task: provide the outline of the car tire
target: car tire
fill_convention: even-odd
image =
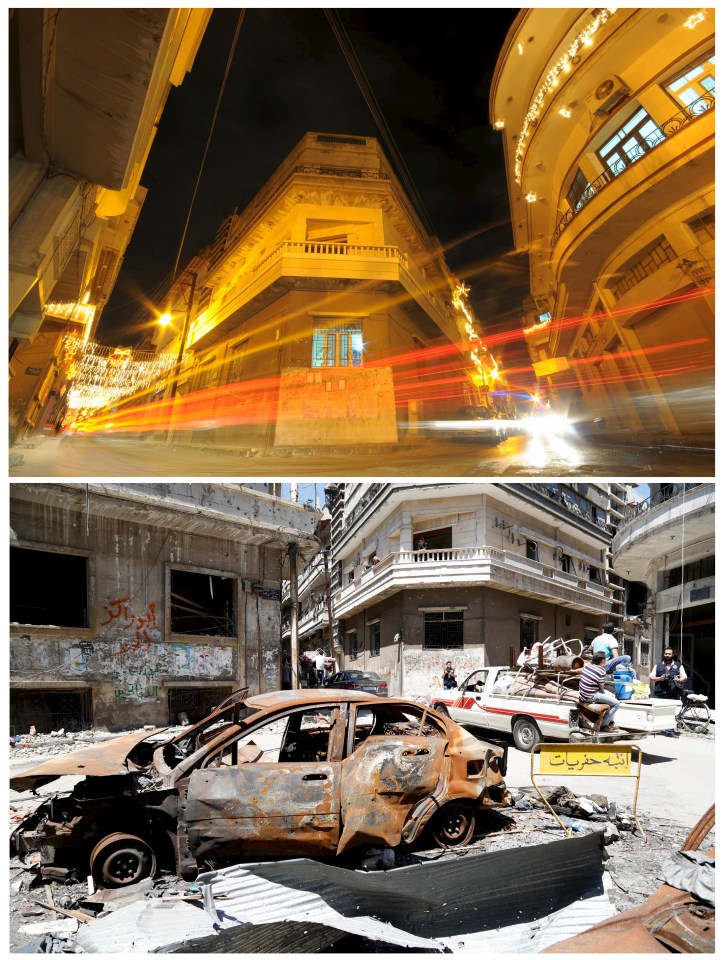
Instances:
[[[468,844],[472,838],[475,826],[475,812],[470,805],[459,801],[455,801],[446,805],[435,815],[431,824],[431,834],[436,845],[443,848],[464,846]]]
[[[90,859],[90,872],[96,886],[110,888],[125,887],[155,875],[157,864],[153,848],[142,838],[131,834],[115,833],[102,839],[93,849]]]
[[[447,708],[444,704],[438,704],[434,703],[432,707],[445,717],[451,718],[449,712]]]
[[[530,752],[534,746],[542,740],[541,734],[536,724],[530,719],[526,717],[520,717],[515,721],[512,731],[513,738],[516,748],[524,752]]]

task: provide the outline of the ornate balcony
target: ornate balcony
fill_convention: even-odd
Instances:
[[[564,604],[570,608],[597,615],[610,614],[613,592],[609,587],[505,550],[485,546],[481,547],[402,551],[387,555],[380,563],[366,571],[337,591],[334,597],[334,617],[340,620],[406,588],[423,589],[429,587],[436,590],[454,587],[485,586],[551,602]]]

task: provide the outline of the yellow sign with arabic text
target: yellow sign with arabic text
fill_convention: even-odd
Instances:
[[[560,775],[564,774],[584,776],[599,775],[614,776],[618,775],[632,776],[632,746],[600,744],[546,744],[542,743],[538,745],[539,763],[538,775]]]

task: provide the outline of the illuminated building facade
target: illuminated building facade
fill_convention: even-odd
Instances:
[[[184,359],[177,390],[185,408],[190,394],[200,413],[190,418],[178,413],[177,426],[214,429],[214,441],[230,446],[298,446],[397,442],[403,430],[412,430],[437,405],[475,391],[495,365],[479,341],[458,284],[446,266],[439,242],[428,234],[374,138],[308,132],[244,211],[226,218],[209,248],[199,252],[171,294],[176,322],[157,334],[158,349],[176,354],[182,342]]]
[[[610,549],[613,535],[622,519],[627,492],[624,485],[587,483],[336,483],[325,488],[330,515],[330,566],[334,648],[330,652],[324,564],[317,558],[299,577],[299,649],[305,651],[320,646],[334,655],[340,669],[371,669],[387,679],[391,695],[415,696],[430,694],[440,687],[444,661],[451,659],[461,681],[469,670],[488,665],[508,664],[510,652],[549,638],[589,640],[600,633],[602,624],[612,617],[621,633],[624,587],[612,571]],[[283,595],[283,644],[290,632],[285,623],[290,591]]]
[[[615,430],[675,437],[714,436],[714,200],[715,104],[714,9],[523,9],[512,26],[496,66],[490,97],[491,121],[502,135],[516,250],[529,252],[531,297],[525,304],[524,333],[540,384],[551,386],[572,404],[572,416],[601,417]]]
[[[636,649],[627,651],[649,673],[656,662],[662,659],[663,648],[670,645],[682,661],[689,678],[688,688],[710,697],[710,706],[714,705],[716,676],[715,653],[715,485],[711,483],[651,483],[649,497],[641,503],[629,506],[612,545],[612,562],[617,573],[628,580],[647,585],[646,599],[637,618]]]
[[[84,341],[91,337],[114,284],[146,194],[140,179],[170,87],[181,83],[190,68],[212,11],[199,9],[44,9],[16,8],[10,11],[9,30],[9,300],[10,375],[9,402],[11,440],[60,419],[67,383],[63,373],[62,334],[70,332]]]

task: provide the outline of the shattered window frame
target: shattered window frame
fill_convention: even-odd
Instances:
[[[238,620],[241,607],[240,598],[241,576],[230,572],[169,563],[166,568],[166,616],[169,636],[190,637],[212,637],[220,639],[236,639],[240,635]],[[196,600],[191,590],[186,596],[178,590],[184,578],[195,579],[194,587],[199,590],[199,601],[204,590],[202,585],[205,580],[213,603],[206,608]],[[222,594],[219,600],[220,608],[214,595],[215,588],[227,593],[226,597]],[[180,625],[180,617],[193,621],[185,627]],[[231,604],[231,610],[226,612],[223,608],[225,601]]]
[[[89,629],[91,620],[90,593],[92,574],[90,555],[65,548],[61,550],[47,549],[34,544],[18,543],[12,545],[10,550],[9,593],[10,621],[29,627],[52,626],[74,629]],[[19,599],[41,598],[46,601],[43,606],[18,602],[18,592],[21,588],[29,592]],[[18,583],[32,567],[32,583]],[[23,570],[18,566],[23,553]],[[49,594],[54,603],[47,602]],[[36,614],[29,611],[42,611]],[[77,600],[77,606],[71,606]]]

